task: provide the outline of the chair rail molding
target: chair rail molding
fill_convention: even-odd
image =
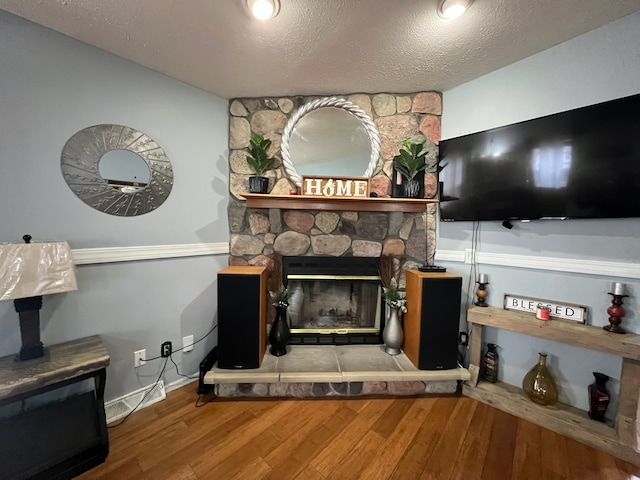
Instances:
[[[229,253],[229,247],[228,243],[218,242],[216,243],[184,244],[170,245],[134,246],[122,247],[92,248],[76,249],[72,249],[73,258],[76,265],[81,265],[159,259],[212,255],[221,255]]]
[[[502,266],[570,273],[640,279],[640,263],[627,262],[555,257],[508,254],[474,251],[469,248],[463,251],[453,250],[442,250],[436,252],[436,260],[471,264],[474,257],[477,264]]]

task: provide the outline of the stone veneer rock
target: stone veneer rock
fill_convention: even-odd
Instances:
[[[248,177],[253,173],[245,161],[251,134],[260,133],[273,142],[269,153],[277,158],[275,168],[268,173],[271,194],[288,195],[296,186],[287,178],[281,162],[280,151],[283,130],[292,114],[304,104],[322,97],[316,96],[298,96],[294,97],[237,99],[230,101],[230,131],[229,136],[230,194],[228,210],[230,234],[230,265],[263,265],[269,261],[267,256],[275,250],[285,255],[358,256],[376,257],[382,253],[407,256],[406,269],[423,263],[425,258],[425,233],[430,238],[428,257],[432,259],[435,248],[435,205],[428,205],[427,214],[362,212],[327,212],[271,209],[267,210],[246,209],[241,195],[248,191]],[[391,187],[392,161],[405,139],[422,134],[427,140],[429,172],[425,176],[425,197],[432,198],[437,194],[437,176],[433,173],[437,161],[442,107],[441,94],[437,92],[421,92],[412,94],[356,94],[341,96],[361,107],[375,123],[380,134],[381,152],[377,167],[371,181],[371,189],[381,197],[390,197]]]
[[[242,397],[293,397],[297,398],[339,396],[393,395],[446,394],[452,394],[457,392],[458,384],[457,380],[441,380],[439,381],[402,381],[392,382],[380,381],[358,382],[328,383],[226,383],[215,385],[215,394],[219,397],[227,398]]]

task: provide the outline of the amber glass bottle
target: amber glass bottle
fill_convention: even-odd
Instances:
[[[522,386],[524,391],[531,400],[541,405],[549,406],[555,404],[558,399],[558,389],[554,379],[551,373],[546,366],[547,353],[539,353],[539,358],[538,362],[524,377]]]
[[[481,373],[481,377],[485,380],[492,383],[496,383],[498,379],[499,360],[499,356],[497,352],[497,345],[492,343],[487,343],[487,350],[483,358],[482,368]]]

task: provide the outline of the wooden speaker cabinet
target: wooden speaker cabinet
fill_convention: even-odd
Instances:
[[[402,350],[417,368],[423,370],[442,370],[457,368],[458,339],[462,280],[461,276],[445,272],[421,272],[417,270],[406,270],[406,281],[407,312],[404,316],[404,332],[405,338]]]
[[[267,300],[267,268],[262,266],[230,266],[218,271],[218,367],[226,369],[250,369],[260,367],[266,348],[267,341],[266,334]]]

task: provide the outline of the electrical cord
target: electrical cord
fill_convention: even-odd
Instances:
[[[129,417],[133,413],[139,408],[147,397],[156,387],[159,383],[163,375],[166,368],[168,361],[167,357],[164,364],[158,377],[156,381],[150,389],[144,394],[142,398],[134,408],[118,423],[114,425],[109,425],[108,428],[114,428],[119,426],[123,424]]]
[[[168,358],[169,358],[175,367],[176,371],[176,373],[180,376],[190,379],[197,379],[200,377],[198,376],[190,376],[179,372],[179,368],[175,361],[173,359],[171,354]]]
[[[477,254],[480,244],[480,224],[478,221],[474,221],[472,225],[472,236],[471,240],[472,254],[469,271],[467,290],[467,294],[465,302],[465,319],[467,338],[467,344],[464,353],[460,353],[459,360],[461,357],[465,365],[467,362],[467,356],[471,333],[468,318],[468,311],[475,295],[475,290],[473,287],[477,273],[477,264],[476,260]]]
[[[206,401],[200,404],[197,403],[200,401],[201,396],[203,395],[199,394],[194,406],[196,407],[194,408],[199,408],[211,402],[217,398],[218,397],[214,394],[212,394],[212,397]]]
[[[166,358],[164,364],[156,381],[150,389],[146,392],[138,403],[119,423],[112,425],[108,425],[108,428],[115,428],[123,424],[129,417],[133,413],[140,407],[147,397],[156,387],[159,383],[164,373],[169,360],[174,364],[178,375],[191,379],[197,379],[198,377],[193,377],[180,373],[178,366],[172,358],[173,353],[184,350],[185,346],[180,349],[170,352],[169,356],[165,357],[159,356],[146,359],[141,359],[145,362],[162,358]],[[209,336],[217,327],[217,323],[210,331],[201,338],[189,346],[192,346],[200,342]],[[199,395],[195,406],[198,407],[203,406],[214,399],[211,399],[198,406],[199,397],[201,396]]]

